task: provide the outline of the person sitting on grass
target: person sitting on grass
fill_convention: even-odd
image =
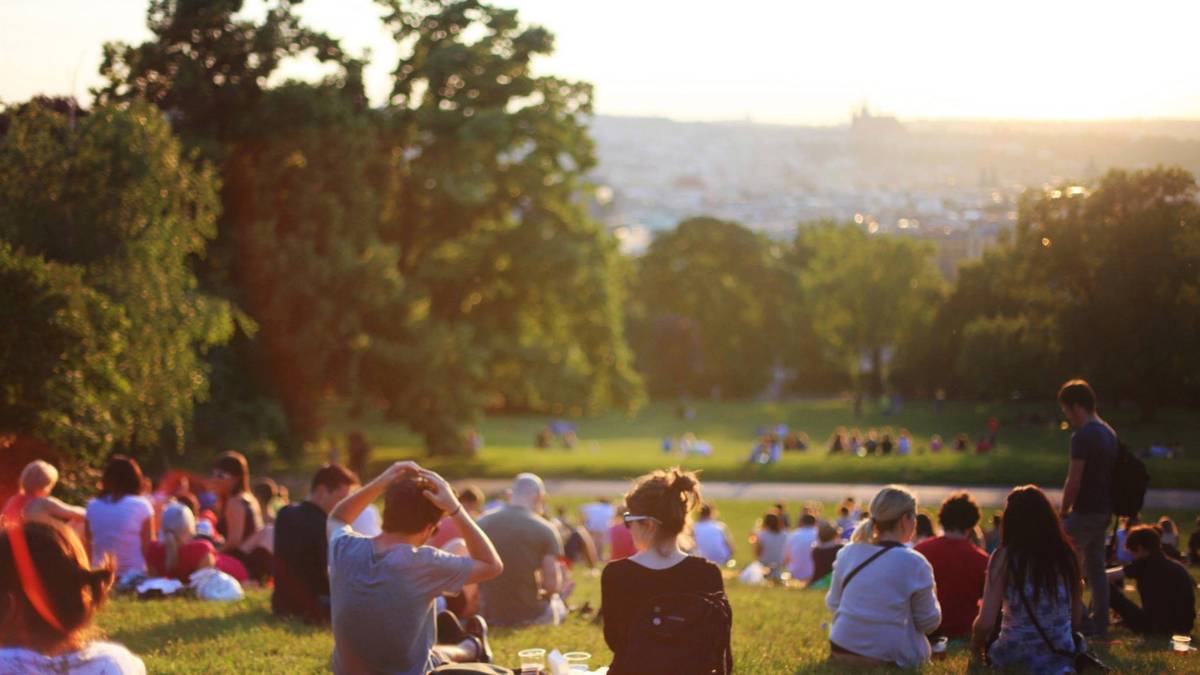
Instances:
[[[481,489],[474,485],[467,485],[456,491],[460,502],[466,511],[472,518],[477,520],[482,513],[485,498]],[[449,542],[462,537],[454,518],[446,517],[439,522],[436,532],[428,544],[437,548],[444,548]]]
[[[807,581],[812,579],[814,565],[812,552],[818,536],[817,519],[810,511],[806,510],[801,514],[798,527],[789,534],[786,541],[786,564],[792,578],[798,581]]]
[[[1079,630],[1083,620],[1082,583],[1080,560],[1054,508],[1043,492],[1033,484],[1013,489],[1006,498],[1001,545],[990,558],[981,609],[973,627],[971,649],[974,658],[998,668],[1036,673],[1073,673],[1076,648],[1073,632]],[[990,644],[997,620],[1000,624],[998,636]]]
[[[693,526],[693,537],[695,544],[695,553],[719,566],[725,566],[733,557],[733,547],[732,540],[724,523],[717,518],[713,508],[710,503],[705,503],[700,506],[697,520]]]
[[[783,529],[780,517],[776,511],[772,510],[763,516],[760,527],[751,536],[751,542],[753,546],[757,562],[767,570],[767,577],[777,580],[783,571],[787,555],[787,534]]]
[[[359,486],[359,477],[341,464],[326,464],[318,469],[311,479],[309,496],[305,501],[283,507],[276,516],[272,570],[274,585],[271,601],[272,612],[277,616],[298,618],[304,621],[317,624],[328,623],[330,617],[326,525],[327,515],[333,507]]]
[[[1200,565],[1200,515],[1195,520],[1195,529],[1191,534],[1188,540],[1188,559],[1191,565]]]
[[[933,569],[939,603],[943,613],[943,621],[934,634],[954,638],[968,638],[978,612],[978,604],[982,596],[987,573],[988,556],[971,541],[971,534],[980,520],[980,511],[969,492],[958,492],[947,498],[941,506],[938,517],[944,532],[942,536],[926,540],[917,544],[914,549],[929,561]]]
[[[1196,613],[1194,583],[1186,567],[1165,555],[1158,530],[1153,526],[1141,525],[1131,529],[1125,543],[1133,558],[1133,563],[1109,570],[1111,606],[1128,628],[1139,635],[1169,636],[1176,634],[1190,634],[1194,626]],[[1120,583],[1123,579],[1135,579],[1142,603],[1140,607],[1125,596]]]
[[[829,577],[832,571],[837,554],[843,546],[838,536],[837,528],[823,520],[818,526],[817,535],[817,543],[812,549],[812,558],[813,564],[812,573],[808,581],[809,587],[814,587],[823,583],[827,585]]]
[[[838,552],[826,603],[833,616],[829,637],[833,660],[841,666],[884,667],[894,665],[904,668],[913,668],[931,659],[931,646],[926,636],[940,625],[942,616],[935,592],[933,570],[924,557],[904,545],[912,539],[916,529],[917,501],[911,492],[901,486],[887,486],[878,493],[870,503],[869,516],[855,531],[851,543]]]
[[[149,572],[154,576],[174,578],[186,584],[194,571],[216,565],[216,553],[212,544],[207,540],[196,538],[196,524],[194,516],[188,507],[180,503],[171,503],[163,511],[161,522],[162,540],[148,543],[145,555]]]
[[[1179,549],[1180,539],[1178,528],[1174,521],[1169,516],[1162,516],[1157,523],[1157,527],[1161,534],[1161,544],[1163,553],[1168,557],[1174,560],[1181,562],[1185,562],[1185,557]]]
[[[465,585],[497,578],[505,568],[490,540],[465,511],[444,478],[411,462],[396,462],[368,484],[348,495],[331,510],[328,519],[331,607],[334,648],[331,667],[336,674],[373,672],[422,675],[441,665],[453,662],[490,662],[492,655],[487,640],[487,624],[480,617],[471,618],[464,629],[450,613],[435,615],[435,600],[445,592],[458,592]],[[455,556],[426,545],[440,519],[446,514],[455,517],[470,556]],[[383,533],[371,539],[355,533],[350,525],[366,506],[384,496]]]
[[[246,458],[240,452],[228,451],[218,456],[214,462],[211,477],[211,486],[218,497],[217,512],[217,531],[224,539],[220,552],[236,559],[247,569],[252,579],[262,582],[269,578],[271,567],[271,548],[273,544],[273,530],[264,529],[264,523],[259,504],[252,494],[250,487],[250,474]]]
[[[93,620],[96,612],[103,606],[115,573],[110,564],[92,567],[78,537],[62,524],[51,522],[27,522],[0,529],[0,673],[57,673],[71,675],[144,675],[146,670],[143,662],[122,645],[92,639],[94,634]]]
[[[604,639],[614,654],[609,675],[624,675],[647,672],[651,665],[642,660],[646,655],[631,643],[646,631],[639,624],[656,599],[676,594],[705,595],[728,607],[720,567],[702,557],[687,555],[681,545],[681,537],[688,515],[700,501],[700,485],[696,474],[675,468],[665,471],[659,470],[638,478],[625,498],[624,526],[632,533],[637,550],[634,556],[608,564],[601,574],[601,593]],[[732,666],[729,626],[724,626],[711,653],[726,668],[711,672],[731,672]],[[711,663],[712,668],[721,667],[720,663]]]
[[[0,526],[20,524],[26,516],[26,509],[32,502],[38,502],[37,508],[40,515],[56,519],[72,525],[81,525],[86,518],[86,510],[80,507],[69,505],[51,496],[53,490],[59,479],[59,473],[53,465],[42,460],[35,460],[24,467],[20,475],[18,493],[9,498],[0,512]]]
[[[919,513],[917,516],[917,523],[916,530],[913,541],[909,545],[914,546],[928,540],[935,538],[936,534],[933,527],[932,519],[926,513]]]
[[[566,588],[565,579],[558,564],[564,550],[558,530],[541,516],[546,498],[544,483],[534,474],[522,473],[514,480],[509,505],[482,517],[479,521],[480,527],[495,545],[505,563],[503,574],[481,585],[481,613],[492,624],[509,626],[530,625],[558,625],[565,618],[561,601],[556,602],[554,597]]]
[[[127,580],[146,573],[144,550],[155,538],[154,509],[149,500],[142,495],[143,475],[136,460],[122,455],[113,455],[102,473],[100,494],[88,502],[86,509],[87,526],[86,533],[92,564],[99,567],[108,555],[114,558],[119,580]]]

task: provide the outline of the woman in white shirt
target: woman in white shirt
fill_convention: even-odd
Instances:
[[[146,570],[144,548],[155,539],[154,510],[149,500],[141,496],[143,477],[138,463],[131,458],[114,454],[103,471],[100,495],[88,502],[86,509],[86,536],[93,565],[101,565],[106,556],[112,556],[115,560],[117,576],[121,578],[129,574],[143,574]]]
[[[94,614],[104,602],[113,578],[112,567],[91,567],[81,543],[74,533],[59,523],[37,521],[0,531],[0,673],[54,673],[64,675],[145,675],[144,663],[121,645],[92,639]]]
[[[916,528],[917,503],[914,494],[899,486],[889,486],[878,492],[870,506],[870,517],[857,527],[850,543],[838,552],[826,602],[833,615],[830,639],[833,660],[847,665],[915,667],[930,659],[931,649],[927,636],[941,624],[941,611],[936,596],[932,567],[922,555],[904,546],[912,538]]]
[[[705,503],[700,508],[697,520],[693,526],[693,539],[695,543],[695,553],[704,558],[720,566],[726,565],[732,557],[732,546],[731,539],[724,524],[714,517],[713,509],[710,504]]]

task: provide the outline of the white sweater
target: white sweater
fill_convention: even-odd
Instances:
[[[938,627],[941,621],[941,610],[937,600],[932,567],[920,553],[905,547],[893,547],[859,572],[844,593],[843,580],[847,575],[881,548],[873,544],[853,543],[842,548],[836,558],[831,586],[826,598],[827,605],[834,615],[829,639],[842,648],[860,655],[893,663],[905,668],[915,667],[930,658],[930,645],[925,635]]]

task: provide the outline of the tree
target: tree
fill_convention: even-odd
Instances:
[[[13,283],[29,284],[47,299],[38,321],[54,316],[73,317],[44,348],[90,342],[97,351],[98,390],[125,389],[134,400],[106,398],[112,421],[82,415],[79,424],[97,423],[97,440],[91,447],[100,449],[115,444],[143,454],[158,446],[164,433],[180,447],[190,424],[194,403],[206,396],[207,384],[203,353],[231,336],[234,317],[229,304],[200,292],[191,264],[215,232],[217,182],[207,166],[187,160],[162,114],[144,103],[125,107],[103,106],[84,117],[65,115],[34,105],[12,115],[0,145],[0,240],[8,243],[16,258],[35,257],[52,264],[44,270],[11,262]],[[59,295],[66,286],[79,289],[80,300],[65,305]],[[75,404],[95,407],[87,384],[72,389],[84,400]],[[123,325],[121,339],[91,333],[88,324],[106,332]],[[103,362],[119,354],[114,373]],[[69,266],[74,272],[60,271],[54,264]],[[89,313],[95,321],[77,318]]]
[[[702,217],[685,220],[674,229],[658,235],[638,263],[633,293],[641,305],[637,341],[642,368],[652,376],[651,390],[662,395],[707,395],[715,387],[728,396],[748,396],[763,391],[778,360],[784,335],[782,295],[787,287],[781,264],[783,248],[737,223]]]
[[[941,297],[943,283],[932,261],[932,251],[922,242],[902,237],[870,235],[855,225],[825,225],[803,229],[798,233],[796,246],[807,262],[798,272],[806,309],[810,314],[814,328],[830,357],[842,364],[861,392],[864,384],[858,379],[865,361],[870,378],[865,388],[874,394],[882,394],[886,385],[886,357],[903,348],[931,320]]]

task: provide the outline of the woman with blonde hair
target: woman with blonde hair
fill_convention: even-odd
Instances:
[[[182,504],[175,503],[167,506],[162,515],[161,524],[161,541],[152,543],[147,547],[146,556],[148,568],[154,576],[171,577],[187,584],[192,573],[199,569],[215,566],[216,562],[216,553],[212,544],[206,540],[196,538],[196,524],[194,516],[189,508]]]
[[[720,568],[704,558],[686,554],[683,549],[691,543],[680,543],[688,516],[700,503],[699,481],[695,473],[673,468],[640,477],[625,497],[626,511],[622,517],[633,538],[637,551],[632,557],[610,563],[603,570],[601,584],[604,637],[614,656],[609,672],[615,675],[667,672],[729,672],[733,666],[729,647],[731,620]],[[678,661],[668,666],[658,661],[664,654],[641,643],[662,621],[650,615],[661,608],[668,611],[689,600],[700,605],[721,607],[726,614],[720,625],[689,626],[689,636],[711,636],[703,646],[704,654],[695,649],[690,654],[692,667]]]
[[[924,557],[903,545],[911,540],[916,529],[917,499],[908,489],[894,485],[883,488],[873,499],[869,508],[870,517],[862,521],[855,530],[850,543],[838,552],[826,602],[833,615],[830,639],[833,660],[845,665],[914,667],[930,659],[931,649],[927,636],[941,623],[941,611],[936,596],[932,568]]]

